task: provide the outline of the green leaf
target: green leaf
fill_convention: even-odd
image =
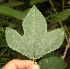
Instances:
[[[30,3],[30,5],[35,5],[33,4],[41,3],[46,1],[48,0],[31,0]]]
[[[54,56],[50,56],[52,57],[45,58],[39,61],[39,64],[41,69],[62,69],[66,68],[67,65],[65,61],[59,57]]]
[[[24,4],[23,2],[11,2],[7,3],[3,3],[2,5],[4,6],[13,7],[18,6]]]
[[[23,20],[23,18],[24,18],[26,14],[24,12],[28,13],[27,12],[27,11],[22,12],[11,8],[6,6],[0,5],[0,14],[7,15],[12,17],[17,18],[21,20]]]
[[[54,14],[48,17],[51,17],[50,22],[53,23],[53,24],[58,22],[58,18],[62,21],[66,20],[70,15],[70,9],[67,9],[63,11],[56,14]]]
[[[7,27],[6,30],[6,40],[9,47],[23,54],[24,55],[25,55],[30,58],[32,59],[36,58],[34,59],[37,59],[48,53],[50,53],[50,52],[55,50],[59,48],[61,45],[63,41],[64,37],[64,29],[63,28],[55,29],[54,31],[48,32],[47,31],[47,26],[45,18],[43,16],[39,10],[34,6],[30,9],[30,10],[27,15],[23,21],[22,26],[23,24],[24,34],[22,37],[16,30],[15,30],[11,28]]]
[[[4,29],[1,25],[0,28],[0,32],[4,32]]]

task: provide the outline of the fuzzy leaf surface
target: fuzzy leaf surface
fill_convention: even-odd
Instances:
[[[15,30],[11,28],[7,27],[6,30],[6,40],[8,44],[9,47],[17,51],[30,58],[32,59],[36,58],[34,59],[38,59],[44,55],[51,52],[52,51],[53,51],[59,48],[61,45],[63,41],[64,37],[64,29],[63,28],[59,28],[54,30],[50,32],[47,32],[47,26],[45,18],[43,16],[39,10],[34,6],[33,6],[28,13],[24,20],[22,24],[24,32],[24,35],[22,36]]]

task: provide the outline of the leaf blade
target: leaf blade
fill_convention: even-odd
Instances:
[[[17,52],[19,48],[21,45],[21,39],[22,39],[20,34],[15,30],[11,28],[7,27],[6,30],[5,34],[6,32],[6,39],[7,43],[10,48],[14,48],[12,49],[15,50],[17,45]],[[16,36],[15,37],[15,35],[16,35]],[[19,40],[20,40],[20,41],[19,42]]]
[[[13,7],[18,6],[24,4],[23,2],[11,2],[2,4],[4,6]]]
[[[25,11],[23,12],[16,10],[6,6],[0,5],[0,14],[7,15],[18,19],[23,20],[23,19],[27,13],[27,10],[25,15],[25,12],[24,14]]]
[[[10,44],[11,44],[11,48],[18,51],[19,52],[28,57],[31,59],[38,59],[44,55],[51,52],[52,51],[53,51],[59,48],[61,45],[64,39],[64,29],[62,28],[57,29],[50,32],[47,32],[47,26],[45,18],[43,16],[38,9],[34,6],[33,6],[25,18],[22,24],[24,32],[24,34],[25,35],[21,36],[14,30],[12,29],[8,30],[10,29],[6,29],[7,33],[6,31],[6,35],[7,43]],[[14,37],[15,37],[15,39],[9,39],[11,36]],[[12,44],[13,41],[14,40],[14,44]],[[16,43],[15,47],[14,49],[14,45]],[[9,32],[10,35],[8,35]],[[19,39],[17,39],[18,36]],[[12,41],[11,41],[9,40],[13,40]],[[17,40],[17,44],[16,42]]]
[[[61,12],[56,13],[58,14],[53,14],[48,17],[50,17],[52,18],[48,20],[53,24],[56,23],[58,23],[58,18],[62,21],[66,20],[70,15],[70,9],[67,9]],[[47,17],[47,19],[48,19],[48,18]]]
[[[39,3],[45,2],[47,0],[31,0],[30,3],[30,5],[33,5]]]
[[[39,61],[39,66],[40,64],[41,69],[62,69],[66,68],[67,65],[65,61],[59,57],[55,56],[50,56],[52,57],[48,57],[43,59]]]
[[[44,55],[48,53],[49,53],[59,48],[63,42],[64,39],[64,29],[63,28],[59,28],[52,31],[51,32],[47,32],[47,34],[46,35],[44,35],[44,37],[42,38],[40,37],[40,40],[38,40],[38,42],[37,42],[38,45],[38,42],[39,42],[39,45],[38,48],[37,47],[35,51],[37,55],[36,56],[38,58],[42,57]],[[39,56],[41,56],[39,57]],[[60,33],[60,34],[59,34]],[[59,34],[59,35],[58,34]],[[43,49],[43,50],[42,49]],[[40,52],[40,53],[39,53]],[[38,53],[38,54],[37,53]]]

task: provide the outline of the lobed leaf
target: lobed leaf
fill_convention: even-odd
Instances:
[[[64,29],[62,28],[56,29],[50,32],[47,32],[47,26],[45,18],[43,16],[39,10],[34,6],[33,6],[28,13],[24,20],[22,24],[24,32],[24,35],[22,36],[15,30],[11,28],[6,28],[6,40],[8,44],[9,47],[17,51],[30,58],[32,59],[36,58],[34,59],[38,59],[44,55],[51,52],[52,51],[53,51],[59,48],[61,45],[64,39]]]

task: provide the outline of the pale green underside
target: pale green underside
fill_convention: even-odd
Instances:
[[[63,41],[64,37],[64,32],[63,28],[55,29],[54,31],[48,32],[47,31],[47,26],[45,18],[43,16],[39,10],[34,6],[30,9],[30,10],[27,15],[23,21],[22,25],[24,30],[24,35],[22,36],[15,30],[11,28],[7,27],[6,30],[6,39],[8,46],[14,50],[15,50],[30,58],[31,59],[35,59],[33,58],[37,59],[48,53],[50,53],[50,52],[55,50],[59,48],[61,45]]]

